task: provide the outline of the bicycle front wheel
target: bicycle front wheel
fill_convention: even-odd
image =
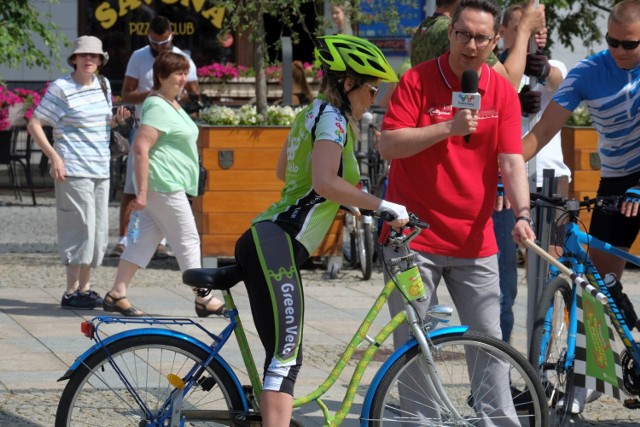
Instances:
[[[57,409],[55,425],[59,427],[96,425],[105,426],[169,425],[167,420],[162,421],[170,407],[171,395],[177,389],[168,382],[167,375],[172,374],[185,381],[195,366],[207,358],[207,353],[197,346],[177,338],[153,335],[146,335],[123,338],[92,354],[73,374],[63,392]],[[226,412],[243,409],[241,395],[229,373],[214,359],[199,377],[195,386],[182,398],[181,415],[188,426],[221,426],[230,424],[218,420],[230,417]],[[131,388],[126,388],[117,371],[129,382]]]
[[[568,341],[569,314],[572,303],[572,288],[568,281],[561,277],[556,277],[546,285],[541,296],[533,325],[530,358],[531,364],[538,370],[550,407],[555,409],[552,418],[553,425],[563,425],[571,415],[574,394],[573,375],[573,368],[565,369]]]
[[[468,331],[463,334],[443,335],[432,339],[431,348],[439,380],[443,387],[444,395],[436,393],[429,383],[427,372],[427,361],[416,344],[393,363],[385,374],[373,398],[369,422],[370,426],[423,425],[454,426],[470,425],[523,426],[545,426],[549,417],[544,392],[535,372],[526,359],[516,350],[499,339],[482,334]],[[447,399],[451,405],[444,404]]]

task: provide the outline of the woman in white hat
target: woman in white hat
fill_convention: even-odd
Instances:
[[[108,207],[110,154],[109,145],[111,128],[128,118],[131,114],[123,107],[118,107],[116,114],[112,114],[111,88],[108,79],[103,79],[106,95],[95,72],[108,61],[108,54],[103,51],[101,39],[91,36],[82,36],[75,41],[73,50],[66,62],[75,69],[69,74],[56,80],[50,85],[28,124],[28,130],[51,164],[50,173],[55,183],[55,190],[57,214],[58,248],[61,259],[66,268],[67,284],[61,303],[61,308],[78,309],[91,309],[102,306],[103,300],[98,293],[90,289],[91,269],[101,264],[108,242]],[[49,144],[42,125],[53,127],[54,145]]]

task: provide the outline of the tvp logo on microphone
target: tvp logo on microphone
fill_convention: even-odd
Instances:
[[[452,101],[452,107],[463,109],[479,110],[481,103],[481,95],[478,93],[453,92]]]

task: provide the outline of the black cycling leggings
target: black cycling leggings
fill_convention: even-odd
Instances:
[[[293,395],[293,388],[302,363],[302,342],[304,307],[304,295],[298,268],[310,257],[307,250],[279,226],[271,221],[265,221],[255,225],[245,232],[236,243],[235,258],[243,272],[254,322],[265,351],[264,380],[264,389],[283,392]]]

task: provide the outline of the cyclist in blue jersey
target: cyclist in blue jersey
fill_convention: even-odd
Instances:
[[[359,180],[359,172],[354,150],[357,139],[358,121],[375,100],[380,82],[396,82],[397,77],[381,51],[368,41],[347,34],[319,37],[315,55],[322,65],[323,77],[319,97],[297,115],[278,161],[277,176],[285,182],[281,199],[253,220],[253,226],[241,236],[236,245],[235,258],[243,272],[255,325],[265,350],[264,387],[260,399],[263,426],[289,426],[292,410],[294,384],[302,361],[301,343],[303,331],[304,298],[299,269],[319,245],[333,222],[340,205],[390,212],[396,219],[390,223],[397,228],[409,220],[404,206],[382,200],[355,187]]]
[[[593,124],[599,136],[598,146],[602,165],[598,195],[617,195],[626,193],[627,198],[621,209],[626,218],[607,215],[598,210],[593,212],[589,233],[628,252],[640,229],[640,219],[637,215],[640,198],[640,113],[638,106],[640,99],[640,0],[623,0],[612,9],[608,21],[606,39],[609,48],[579,62],[568,74],[537,124],[523,140],[523,152],[526,161],[534,156],[562,127],[569,118],[573,110],[583,101],[588,107]],[[613,273],[620,279],[624,270],[625,260],[591,248],[590,255],[600,274]]]

